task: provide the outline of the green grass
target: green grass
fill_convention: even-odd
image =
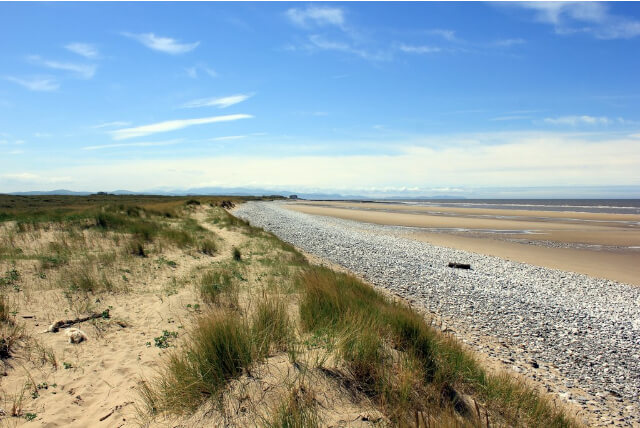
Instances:
[[[232,277],[232,272],[226,269],[208,270],[201,276],[200,283],[200,295],[204,302],[210,304],[215,304],[219,303],[220,299],[223,294],[229,294],[233,292],[235,287]]]
[[[300,275],[297,285],[301,288],[300,317],[304,328],[314,333],[344,337],[338,352],[357,388],[371,397],[395,423],[404,424],[411,420],[416,411],[431,407],[446,409],[457,406],[459,393],[467,393],[476,397],[488,407],[491,413],[498,415],[510,425],[565,427],[576,426],[575,422],[538,393],[506,375],[489,375],[480,366],[475,359],[454,340],[438,333],[418,314],[404,305],[391,302],[355,277],[339,273],[320,267],[311,267]],[[419,382],[410,388],[421,392],[420,396],[411,393],[403,385],[407,378],[401,374],[408,370]],[[390,352],[403,353],[404,363],[389,356]]]
[[[317,414],[317,410],[313,395],[306,388],[298,387],[292,390],[289,395],[274,411],[270,421],[265,424],[266,427],[273,428],[314,428],[320,426],[320,421]]]
[[[217,246],[215,242],[211,239],[205,239],[200,242],[199,247],[199,252],[206,255],[213,256],[217,251]]]
[[[191,334],[187,343],[181,351],[172,353],[156,378],[144,384],[141,392],[147,411],[152,414],[164,413],[181,414],[192,412],[205,400],[216,395],[228,380],[238,376],[255,360],[250,329],[239,315],[232,313],[213,312],[201,318]]]
[[[91,265],[85,264],[66,269],[60,280],[62,288],[72,292],[94,293],[100,291],[105,291],[109,292],[114,290],[114,286],[111,280],[107,277],[105,273],[98,274]]]
[[[272,345],[276,350],[285,351],[289,342],[292,340],[292,325],[288,315],[285,303],[281,300],[269,299],[260,302],[254,312],[252,326],[252,337],[257,341],[255,344],[257,355],[264,357],[268,356]]]

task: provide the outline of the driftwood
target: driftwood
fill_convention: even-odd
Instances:
[[[67,328],[79,323],[85,322],[91,320],[101,318],[109,318],[109,310],[106,310],[100,313],[94,313],[85,317],[82,317],[71,320],[60,320],[53,323],[48,328],[45,332],[50,332],[54,333],[59,331],[62,328]]]
[[[449,262],[448,265],[448,267],[452,268],[467,269],[471,269],[471,268],[470,264],[460,263],[453,262]]]

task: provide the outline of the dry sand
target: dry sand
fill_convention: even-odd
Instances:
[[[19,292],[7,293],[17,308],[16,320],[23,326],[29,338],[8,358],[0,363],[0,426],[85,427],[119,427],[151,426],[156,427],[259,426],[273,416],[273,409],[289,396],[294,385],[314,385],[309,389],[321,405],[318,414],[327,425],[362,427],[377,425],[386,418],[362,397],[356,398],[337,381],[316,370],[302,371],[282,352],[275,353],[247,374],[230,382],[224,393],[224,409],[222,413],[216,402],[208,402],[192,416],[163,418],[148,421],[136,410],[142,403],[139,392],[141,379],[152,379],[169,355],[188,339],[188,331],[200,313],[192,307],[198,302],[203,312],[209,310],[202,301],[196,286],[203,270],[231,260],[232,248],[239,247],[249,259],[256,252],[256,260],[265,251],[256,240],[238,231],[224,229],[206,222],[206,208],[197,208],[193,217],[205,228],[215,233],[218,252],[213,256],[206,256],[194,251],[165,248],[162,252],[121,265],[121,259],[114,267],[103,271],[119,288],[114,293],[99,292],[86,301],[68,301],[58,283],[55,270],[48,271],[46,277],[38,276],[38,264],[30,260],[17,260],[14,266],[0,260],[0,275],[13,266],[20,271]],[[93,313],[110,308],[110,318],[83,322],[76,325],[89,339],[78,344],[70,344],[63,329],[55,333],[45,332],[51,323],[58,320],[76,318],[85,303],[91,304]],[[263,296],[270,279],[254,263],[241,267],[248,294],[240,295],[240,304],[249,306]],[[21,236],[20,247],[31,252],[61,238],[59,232],[39,231]],[[113,248],[113,242],[85,231],[84,235],[95,251]],[[162,336],[163,330],[179,333],[167,349],[156,348],[154,338]],[[14,404],[21,407],[20,416],[12,417]],[[33,415],[33,421],[27,421],[26,415]]]
[[[465,250],[540,266],[575,272],[636,285],[640,285],[640,215],[616,214],[485,209],[411,206],[396,204],[340,202],[324,202],[299,202],[286,205],[290,209],[310,214],[330,216],[369,223],[411,227],[408,232],[412,238],[441,246]]]

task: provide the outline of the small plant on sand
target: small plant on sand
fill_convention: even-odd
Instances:
[[[5,277],[0,277],[0,285],[5,285],[12,286],[15,288],[17,283],[20,278],[20,274],[14,267],[13,269],[7,270],[4,276]]]
[[[163,330],[163,331],[162,335],[154,338],[155,346],[162,349],[168,348],[170,345],[170,340],[173,339],[177,338],[178,334],[177,332],[173,331]]]

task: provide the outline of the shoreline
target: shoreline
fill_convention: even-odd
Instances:
[[[413,208],[399,205],[380,207],[375,204],[298,202],[284,204],[285,208],[293,211],[379,225],[397,227],[409,238],[440,246],[482,254],[539,266],[579,273],[599,278],[640,286],[640,216],[619,214],[550,212],[544,220],[537,216],[542,212],[531,212],[532,216],[517,218],[519,211],[456,208],[424,207],[416,212]]]

